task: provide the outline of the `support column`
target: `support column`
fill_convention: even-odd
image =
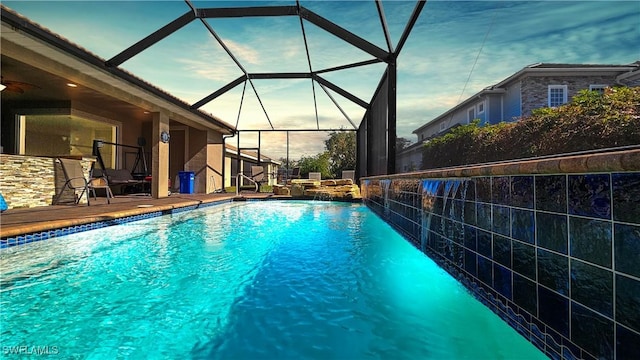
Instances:
[[[388,88],[388,92],[387,107],[388,111],[387,122],[387,169],[386,174],[396,174],[396,125],[397,115],[396,111],[397,101],[396,96],[397,90],[396,86],[397,78],[397,66],[396,68],[395,58],[394,61],[388,64],[387,72],[388,76],[387,82]]]
[[[157,112],[153,113],[152,146],[152,181],[151,194],[153,198],[163,198],[168,196],[169,159],[169,143],[165,143],[161,141],[161,134],[163,131],[169,133],[169,119],[166,114]]]

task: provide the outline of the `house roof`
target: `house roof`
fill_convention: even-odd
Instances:
[[[4,6],[0,5],[2,28],[0,32],[2,36],[3,78],[10,73],[11,69],[5,69],[5,62],[9,63],[16,69],[22,69],[22,73],[34,70],[38,70],[40,76],[51,76],[55,74],[47,74],[48,68],[38,68],[32,64],[27,64],[24,59],[33,60],[34,54],[53,61],[48,64],[58,63],[72,68],[77,72],[83,71],[81,75],[88,88],[94,89],[86,99],[102,96],[104,101],[113,102],[115,92],[112,88],[124,89],[131,90],[127,95],[120,95],[119,103],[125,101],[122,97],[130,98],[137,104],[152,103],[158,107],[166,109],[178,121],[183,120],[192,121],[202,126],[220,131],[225,134],[231,134],[235,132],[235,127],[212,115],[193,108],[187,103],[173,96],[165,91],[118,67],[110,67],[106,65],[106,60],[92,53],[76,44]],[[28,99],[25,95],[24,100],[43,100],[41,99]],[[65,77],[60,72],[55,77]],[[112,94],[106,94],[109,89],[113,90]],[[41,89],[42,94],[47,89]],[[103,88],[105,93],[100,93]],[[18,55],[16,59],[12,57]]]
[[[258,156],[257,151],[251,150],[240,150],[240,156],[251,160],[257,160]],[[260,156],[261,162],[273,163],[274,164],[281,165],[281,162],[273,159],[272,158],[261,153]],[[238,148],[232,145],[225,144],[226,152],[235,155],[238,153]]]
[[[504,93],[508,84],[518,80],[526,75],[533,74],[539,75],[550,74],[556,75],[561,74],[573,74],[581,72],[587,72],[592,74],[605,73],[618,73],[617,81],[626,85],[633,86],[640,84],[640,60],[633,63],[625,65],[581,64],[536,63],[527,66],[496,84],[485,88],[447,111],[416,129],[412,133],[416,134],[438,121],[451,115],[457,111],[463,109],[476,102],[485,95]]]

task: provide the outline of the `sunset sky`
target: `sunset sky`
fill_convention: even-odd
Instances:
[[[563,63],[627,64],[640,60],[640,1],[435,1],[427,2],[398,60],[397,135],[416,141],[412,131],[484,88],[498,82],[528,65],[540,62]],[[188,11],[190,7],[182,1],[3,1],[4,5],[105,59],[109,59],[144,37]],[[194,103],[242,75],[242,71],[229,57],[200,20],[196,20],[123,64],[122,68],[187,102]],[[240,129],[270,129],[269,121],[279,129],[353,128],[319,85],[314,85],[319,118],[317,125],[311,79],[298,80],[253,80],[255,87],[268,115],[267,119],[251,87],[240,85],[201,108]],[[206,20],[249,73],[272,72],[310,72],[298,16],[277,17],[210,19]],[[371,1],[300,1],[301,5],[384,49],[386,45],[375,3]],[[304,24],[313,71],[371,59],[371,55],[361,51],[305,20]],[[325,74],[325,78],[369,103],[384,69],[383,63]],[[415,5],[415,1],[382,1],[394,47]],[[264,1],[252,2],[192,1],[197,8],[284,5],[295,5],[295,1]],[[323,142],[311,140],[316,134],[294,133],[296,154],[309,155],[322,151]],[[357,126],[364,115],[364,109],[335,93],[331,94]],[[282,156],[282,133],[262,142],[275,158]]]

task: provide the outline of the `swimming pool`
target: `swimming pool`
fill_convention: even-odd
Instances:
[[[469,294],[458,283],[362,204],[290,201],[267,201],[227,204],[130,223],[6,249],[0,252],[1,281],[0,320],[4,356],[12,352],[45,350],[66,358],[114,358],[325,359],[361,359],[365,358],[428,359],[480,358],[493,359],[545,359],[543,354]]]

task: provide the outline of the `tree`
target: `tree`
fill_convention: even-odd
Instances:
[[[325,145],[328,155],[330,163],[330,177],[340,176],[343,170],[351,170],[355,169],[356,163],[356,134],[352,131],[339,131],[330,133],[329,139],[325,141]]]
[[[300,168],[300,174],[302,178],[306,178],[310,172],[320,172],[323,178],[327,178],[331,177],[330,165],[328,152],[324,152],[313,156],[303,156],[299,161],[298,159],[297,164]]]
[[[396,140],[396,152],[399,152],[408,147],[411,143],[411,141],[410,140],[403,137],[397,137]]]

